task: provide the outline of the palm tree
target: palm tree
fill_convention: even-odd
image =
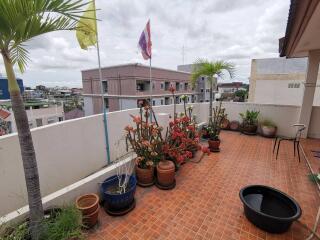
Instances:
[[[22,158],[30,212],[30,232],[32,239],[38,239],[40,232],[40,224],[43,217],[43,207],[42,205],[38,171],[35,151],[29,127],[28,120],[24,105],[13,67],[16,63],[22,73],[25,70],[28,62],[28,51],[25,47],[27,42],[33,38],[46,33],[62,30],[74,30],[78,21],[80,20],[83,12],[82,8],[89,3],[79,0],[2,0],[0,2],[0,52],[3,58],[7,76],[13,111],[16,123]]]
[[[194,88],[200,76],[206,76],[209,84],[210,84],[210,94],[209,115],[209,124],[213,123],[212,122],[212,115],[213,111],[212,107],[213,103],[213,85],[214,83],[217,79],[217,77],[224,77],[224,73],[227,72],[231,78],[233,78],[234,72],[234,65],[231,63],[224,61],[209,61],[205,59],[199,59],[194,63],[191,78],[191,83],[193,88]]]

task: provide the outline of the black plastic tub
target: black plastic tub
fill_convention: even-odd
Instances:
[[[250,185],[252,186],[247,186],[241,189],[239,194],[244,206],[244,212],[249,221],[258,227],[268,232],[273,233],[282,233],[287,231],[290,227],[293,221],[297,220],[301,215],[302,211],[298,203],[292,198],[286,194],[276,189],[267,186],[259,185]]]

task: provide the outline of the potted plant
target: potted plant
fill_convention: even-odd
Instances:
[[[221,125],[221,129],[226,130],[228,130],[230,127],[230,122],[226,117],[222,120]]]
[[[90,228],[94,226],[98,221],[99,209],[99,198],[97,194],[92,193],[90,194],[82,195],[76,199],[76,205],[77,209],[81,211],[82,215],[82,221],[85,227]]]
[[[211,152],[216,152],[220,151],[220,140],[219,135],[221,130],[221,126],[223,121],[226,117],[225,110],[226,109],[222,107],[222,102],[220,101],[219,105],[214,108],[213,111],[213,118],[212,120],[207,128],[208,133],[209,137],[208,142],[209,148]]]
[[[266,119],[261,122],[261,132],[263,136],[271,138],[275,137],[277,131],[277,127],[273,121]]]
[[[134,209],[135,205],[134,195],[135,195],[137,181],[135,176],[133,175],[134,163],[130,162],[128,163],[124,163],[118,158],[115,163],[116,165],[117,174],[112,176],[108,178],[103,182],[101,183],[100,190],[102,200],[104,203],[104,208],[106,212],[110,215],[117,216],[123,215]]]
[[[232,121],[231,121],[229,125],[229,129],[233,131],[238,131],[240,126],[240,125],[239,121],[234,120]]]
[[[135,152],[137,156],[135,160],[135,169],[138,185],[145,187],[150,186],[154,184],[154,168],[157,164],[163,157],[162,148],[163,142],[161,133],[162,129],[158,124],[154,113],[151,107],[147,105],[140,107],[140,112],[139,116],[131,116],[136,127],[128,126],[125,128],[126,134],[126,142],[127,152],[130,144],[131,149]],[[154,122],[151,122],[150,116],[152,113]]]
[[[242,117],[242,122],[241,129],[243,133],[248,135],[252,135],[256,134],[258,125],[258,117],[260,112],[252,110],[253,111],[248,110],[244,113],[240,113],[241,119]]]

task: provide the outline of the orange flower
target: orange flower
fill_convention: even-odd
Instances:
[[[129,125],[128,124],[125,128],[126,131],[129,132],[133,130],[133,127]]]
[[[130,115],[133,119],[133,123],[134,122],[138,124],[141,123],[141,117],[139,116],[134,116],[130,114]]]

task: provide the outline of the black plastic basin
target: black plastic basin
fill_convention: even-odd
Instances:
[[[267,186],[259,185],[251,185],[241,189],[239,194],[244,206],[244,211],[245,215],[253,224],[262,229],[268,232],[275,233],[281,233],[287,231],[291,225],[293,221],[297,220],[301,215],[302,211],[298,203],[292,198],[286,194],[276,189]]]

